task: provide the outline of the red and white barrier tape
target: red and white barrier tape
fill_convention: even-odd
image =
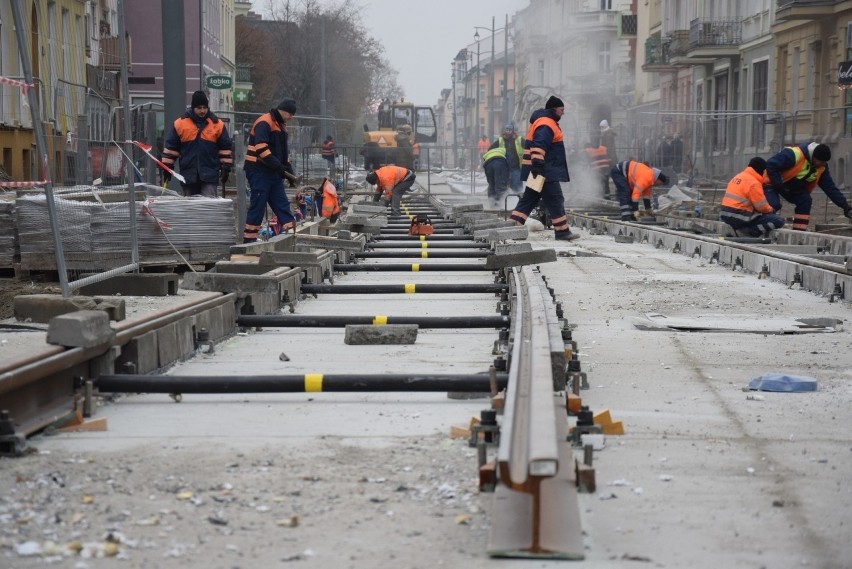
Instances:
[[[15,188],[26,188],[31,187],[44,186],[50,183],[48,180],[43,180],[41,181],[28,181],[22,182],[0,181],[0,187]]]
[[[0,84],[7,84],[15,86],[20,87],[23,95],[26,95],[29,88],[34,88],[35,86],[34,84],[30,84],[20,81],[16,80],[6,77],[0,76]]]

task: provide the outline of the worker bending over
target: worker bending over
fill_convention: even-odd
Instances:
[[[377,198],[381,201],[383,205],[391,204],[391,211],[392,215],[401,216],[400,204],[402,196],[411,188],[416,178],[415,173],[409,169],[397,166],[388,165],[369,172],[366,176],[366,181],[370,184],[376,185]]]
[[[658,169],[636,161],[628,160],[617,163],[611,170],[610,175],[616,189],[617,197],[620,205],[621,219],[627,221],[639,219],[639,202],[642,201],[644,209],[647,215],[651,215],[651,205],[652,189],[654,185],[664,186],[668,184],[668,178]]]

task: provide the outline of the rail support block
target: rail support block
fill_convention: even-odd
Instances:
[[[84,310],[54,317],[50,321],[46,341],[50,344],[72,347],[79,347],[88,348],[105,344],[115,338],[115,331],[109,326],[109,317],[106,312],[94,310]]]

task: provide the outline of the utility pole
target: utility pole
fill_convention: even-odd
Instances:
[[[508,23],[508,14],[505,15],[504,34],[504,55],[503,78],[503,86],[501,92],[501,100],[502,120],[503,124],[508,124],[510,121],[508,101],[508,87],[507,83],[508,69],[508,36],[509,32]]]
[[[489,73],[489,98],[487,107],[488,126],[487,124],[486,132],[491,136],[494,132],[494,122],[493,118],[494,114],[494,94],[495,90],[494,85],[494,68],[496,60],[495,47],[495,17],[492,15],[491,38],[491,59]]]

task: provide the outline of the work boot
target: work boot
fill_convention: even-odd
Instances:
[[[580,238],[580,234],[574,234],[570,232],[565,233],[555,234],[554,238],[557,240],[572,241]]]

